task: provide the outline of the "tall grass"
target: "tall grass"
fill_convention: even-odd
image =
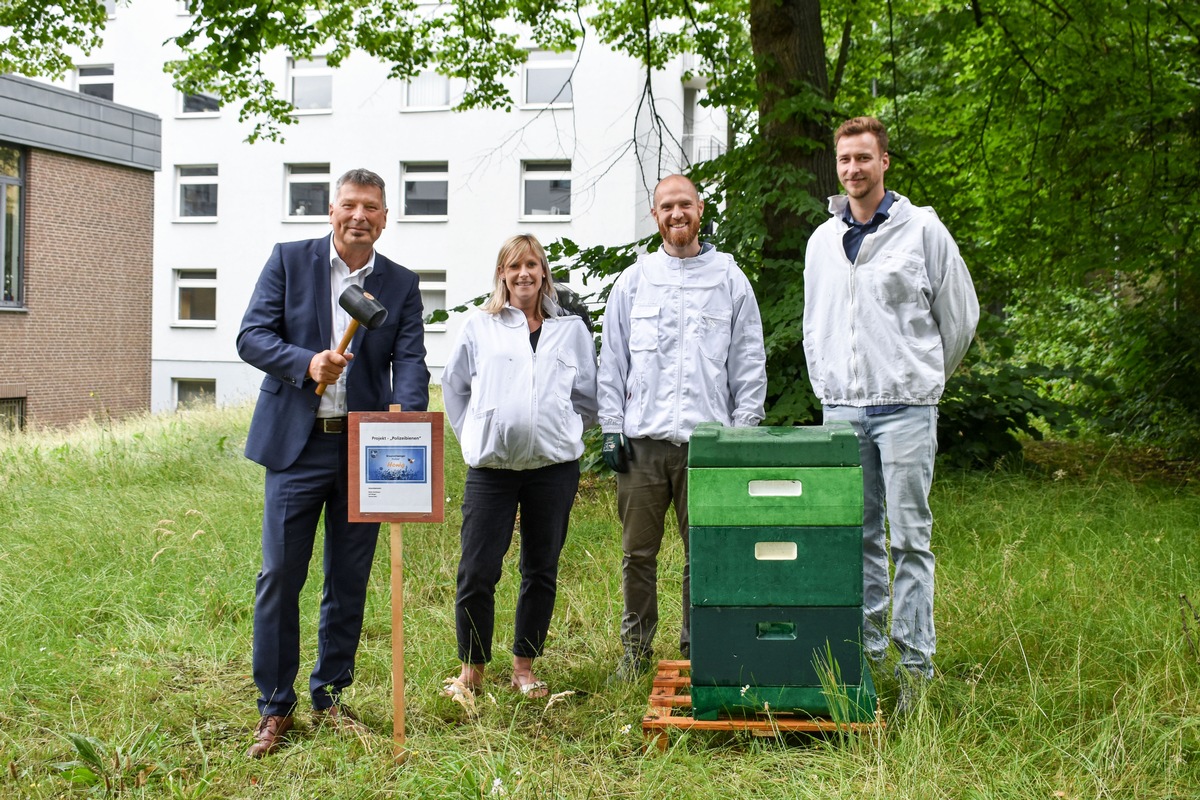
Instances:
[[[301,724],[289,747],[261,763],[244,759],[255,714],[250,659],[254,578],[258,568],[263,471],[240,455],[250,410],[239,408],[143,418],[130,422],[0,439],[0,796],[42,798],[109,794],[127,797],[734,798],[1189,798],[1200,796],[1200,662],[1184,635],[1178,595],[1200,601],[1200,499],[1190,484],[1130,480],[1117,471],[1091,465],[1065,472],[940,473],[935,484],[935,547],[938,558],[938,674],[916,712],[877,735],[825,740],[758,739],[738,734],[675,734],[665,756],[642,754],[639,722],[646,703],[646,686],[605,686],[618,653],[620,541],[610,478],[587,479],[578,499],[561,570],[559,599],[546,656],[535,667],[554,692],[574,692],[550,702],[523,700],[507,689],[516,571],[514,546],[498,596],[497,652],[476,719],[435,692],[456,668],[453,605],[463,467],[452,442],[447,444],[446,523],[404,526],[408,761],[396,765],[391,752],[390,624],[387,537],[380,536],[356,681],[346,699],[380,735],[350,740]],[[680,544],[669,536],[661,558],[662,649],[669,656],[679,620]],[[313,659],[320,561],[316,558],[303,599],[301,689]],[[896,684],[887,668],[876,675],[886,715],[894,702]]]

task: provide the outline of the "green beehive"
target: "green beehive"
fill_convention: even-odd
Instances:
[[[848,422],[820,426],[733,428],[708,423],[695,430],[689,446],[688,499],[691,584],[691,658],[692,706],[696,719],[714,719],[721,709],[797,711],[857,722],[874,720],[875,690],[861,654],[863,489],[857,437]]]

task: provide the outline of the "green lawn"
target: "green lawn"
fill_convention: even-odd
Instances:
[[[639,722],[646,704],[646,686],[607,688],[603,681],[618,656],[620,546],[611,478],[588,479],[576,504],[547,655],[537,665],[553,692],[573,692],[552,702],[521,700],[508,689],[508,658],[498,657],[476,720],[436,691],[456,669],[452,608],[463,468],[455,444],[447,443],[446,523],[404,526],[408,760],[397,766],[391,748],[389,564],[386,536],[376,555],[357,681],[346,699],[380,735],[363,741],[310,730],[305,717],[290,747],[261,763],[245,760],[257,694],[250,677],[251,615],[259,552],[262,470],[241,456],[249,408],[150,417],[127,423],[0,439],[0,796],[40,798],[112,794],[130,797],[860,798],[1192,798],[1200,795],[1200,661],[1185,635],[1180,594],[1200,605],[1200,496],[1186,481],[1140,479],[1117,458],[1099,459],[1083,448],[1058,454],[1057,471],[939,474],[934,491],[939,673],[919,711],[877,735],[832,739],[759,739],[740,734],[673,734],[667,754],[643,755]],[[678,631],[680,545],[672,537],[662,554],[660,647],[668,656]],[[498,651],[508,646],[516,585],[514,546],[498,596]],[[303,687],[313,658],[319,559],[305,593]],[[885,715],[894,703],[896,685],[888,673],[876,675]],[[1191,641],[1200,644],[1190,612]]]

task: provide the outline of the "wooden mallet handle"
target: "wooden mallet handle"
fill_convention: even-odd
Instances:
[[[336,350],[339,355],[343,354],[349,345],[355,334],[360,323],[357,319],[352,318]],[[320,383],[315,389],[317,396],[323,396],[328,384]]]

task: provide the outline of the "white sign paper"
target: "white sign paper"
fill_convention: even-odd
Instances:
[[[432,509],[432,480],[433,458],[432,425],[427,422],[398,423],[394,422],[363,422],[359,429],[359,473],[360,479],[359,508],[363,514],[386,513],[430,513]]]

